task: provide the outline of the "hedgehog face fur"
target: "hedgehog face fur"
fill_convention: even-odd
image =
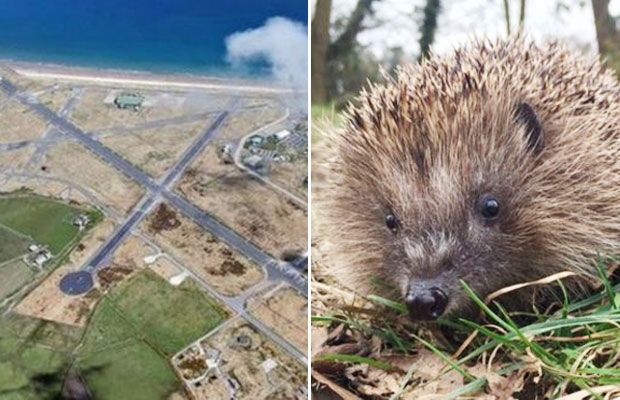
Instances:
[[[330,149],[328,183],[317,201],[326,215],[326,241],[334,272],[345,284],[365,293],[385,294],[388,287],[409,305],[413,319],[433,319],[440,315],[456,316],[466,314],[472,304],[459,282],[465,281],[482,297],[511,284],[533,281],[567,269],[580,277],[571,283],[573,290],[590,282],[597,275],[594,263],[597,254],[615,254],[620,246],[620,86],[598,61],[572,53],[555,43],[539,46],[519,37],[496,42],[475,42],[446,57],[432,57],[421,64],[399,68],[396,79],[361,92],[356,105],[348,109],[343,129],[327,132]],[[508,307],[528,307],[532,302],[533,291],[516,291],[503,300]]]

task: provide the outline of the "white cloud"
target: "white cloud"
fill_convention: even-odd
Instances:
[[[230,63],[237,66],[261,59],[265,59],[270,66],[273,77],[279,82],[299,88],[307,88],[308,60],[308,40],[307,27],[303,24],[281,17],[274,17],[267,20],[262,27],[234,33],[226,38],[227,58]]]

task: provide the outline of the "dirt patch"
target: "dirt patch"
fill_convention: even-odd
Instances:
[[[302,353],[307,353],[308,337],[307,323],[308,319],[308,299],[303,296],[291,287],[277,287],[272,288],[265,292],[257,294],[250,298],[247,303],[249,312],[260,320],[267,326],[296,346]]]
[[[135,271],[135,269],[119,266],[113,266],[111,267],[106,267],[102,268],[97,271],[97,280],[101,291],[106,292],[110,289],[114,287],[118,284],[126,279],[129,275]]]
[[[173,230],[181,225],[180,221],[177,217],[177,213],[170,207],[164,203],[160,203],[152,216],[149,220],[149,227],[152,232],[157,233],[161,232],[162,230],[165,231]]]
[[[205,282],[221,293],[227,295],[236,295],[257,283],[261,280],[263,273],[261,268],[234,251],[215,237],[182,215],[176,214],[180,222],[177,226],[169,230],[163,230],[157,231],[152,228],[152,223],[156,216],[156,212],[149,215],[140,228],[154,236],[155,243],[191,270]]]
[[[292,202],[275,192],[271,188],[239,171],[234,171],[212,182],[203,181],[203,176],[199,174],[193,181],[183,180],[179,186],[179,191],[191,201],[206,211],[210,212],[227,225],[276,257],[287,249],[294,248],[307,249],[307,213]]]
[[[170,260],[166,257],[158,257],[156,261],[148,266],[149,268],[163,278],[168,281],[173,277],[176,276],[182,272],[182,270]]]

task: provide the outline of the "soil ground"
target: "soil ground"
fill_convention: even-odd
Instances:
[[[143,194],[144,190],[134,182],[99,159],[85,148],[80,145],[72,143],[66,143],[52,148],[42,159],[37,169],[40,173],[41,168],[45,167],[46,173],[56,177],[60,177],[95,191],[99,199],[104,203],[116,208],[122,212],[127,212],[139,199]]]
[[[151,213],[141,225],[141,229],[153,237],[155,242],[165,251],[170,254],[219,292],[227,296],[237,295],[262,280],[263,272],[261,268],[233,250],[197,225],[168,206],[164,206],[172,212],[176,221],[167,227],[157,226],[157,212]]]
[[[276,287],[255,295],[249,299],[247,305],[249,312],[280,335],[295,345],[302,353],[307,353],[308,339],[307,331],[308,299],[303,296],[291,287]]]
[[[307,383],[306,367],[300,364],[284,353],[275,345],[242,319],[238,320],[220,330],[200,343],[203,348],[213,348],[220,352],[221,358],[219,369],[221,373],[235,379],[240,386],[236,394],[237,399],[273,399],[277,398],[296,399],[306,399],[305,390]],[[198,399],[213,399],[213,393],[221,393],[227,383],[222,381],[223,377],[210,376],[191,387]],[[250,342],[246,345],[239,345],[238,340],[239,336]],[[273,362],[274,366],[270,371],[265,362],[269,363]]]
[[[20,141],[36,139],[42,134],[46,126],[45,122],[37,116],[28,108],[17,101],[12,99],[0,104],[0,143],[8,143]]]
[[[4,152],[0,152],[0,170],[6,169],[11,170],[20,170],[24,168],[27,164],[33,154],[35,150],[34,146],[27,146],[20,149]]]
[[[227,225],[276,257],[280,256],[285,250],[296,250],[307,249],[307,215],[305,211],[264,184],[250,177],[243,172],[235,170],[215,180],[203,182],[200,174],[192,179],[185,179],[179,184],[179,189],[190,201],[214,215]]]
[[[307,199],[308,195],[308,185],[304,184],[304,180],[308,175],[308,162],[307,157],[298,156],[291,162],[272,163],[268,179],[269,179],[280,186],[301,197]]]
[[[206,119],[198,122],[168,126],[162,128],[119,133],[111,135],[102,136],[100,140],[105,145],[111,148],[132,163],[154,177],[160,177],[174,165],[181,155],[192,143],[195,138],[200,134],[212,123],[212,119]]]
[[[41,103],[48,107],[57,112],[65,105],[70,98],[72,92],[72,88],[64,87],[57,87],[45,91],[37,96]]]

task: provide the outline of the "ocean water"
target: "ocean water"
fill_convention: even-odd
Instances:
[[[267,73],[267,65],[260,61],[242,69],[231,70],[226,61],[225,38],[232,33],[262,26],[269,17],[280,16],[307,24],[307,0],[74,0],[0,0],[0,58],[21,61],[48,63],[86,67],[139,70],[162,73],[187,73],[226,76],[247,76],[256,77]]]

